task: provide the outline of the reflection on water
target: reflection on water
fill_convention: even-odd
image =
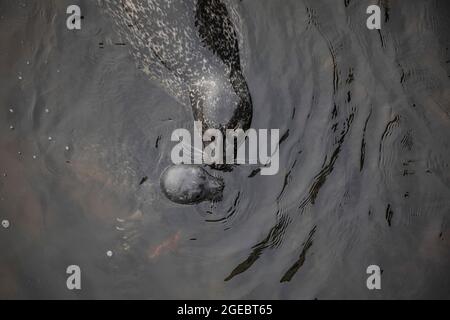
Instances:
[[[0,2],[0,151],[0,220],[10,223],[0,228],[0,298],[13,298],[410,298],[449,297],[450,236],[449,223],[450,202],[449,147],[450,126],[449,7],[446,1],[382,1],[382,30],[367,30],[365,10],[371,1],[287,1],[253,0],[232,2],[232,18],[237,27],[242,68],[253,102],[252,128],[280,128],[280,172],[275,176],[260,176],[257,167],[242,165],[228,172],[208,169],[211,174],[224,180],[223,200],[190,206],[174,204],[165,198],[160,189],[159,176],[170,165],[171,133],[175,128],[192,128],[193,114],[185,100],[183,82],[169,73],[146,73],[144,62],[155,67],[158,61],[141,61],[100,3],[85,0],[79,1],[83,16],[81,31],[70,31],[65,28],[67,1],[24,1],[6,0]],[[373,263],[382,268],[382,291],[366,290],[366,268]],[[82,291],[66,290],[66,268],[73,263],[82,269]],[[173,54],[174,63],[186,63]]]

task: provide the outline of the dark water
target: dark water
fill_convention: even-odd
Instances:
[[[117,17],[106,11],[103,1],[31,1],[0,0],[0,220],[9,220],[9,228],[0,227],[0,298],[267,298],[271,299],[382,298],[450,298],[450,174],[449,170],[450,154],[450,7],[446,1],[382,1],[382,30],[367,30],[365,9],[375,1],[352,1],[246,0],[229,3],[239,39],[242,70],[253,100],[253,128],[280,128],[280,173],[272,176],[252,175],[254,167],[240,166],[229,172],[209,170],[225,180],[223,201],[189,206],[175,204],[166,199],[159,188],[159,175],[170,164],[171,134],[175,128],[192,128],[193,115],[185,100],[183,83],[171,78],[126,32]],[[82,30],[73,32],[66,29],[66,7],[77,3],[82,9]],[[66,287],[66,266],[79,265],[82,271],[82,291],[69,291]],[[373,263],[382,268],[382,290],[368,291],[366,268]],[[183,20],[179,17],[168,16],[168,24]]]

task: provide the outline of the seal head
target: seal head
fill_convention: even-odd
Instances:
[[[200,166],[196,165],[185,165],[184,164],[167,167],[161,175],[160,180],[161,190],[168,199],[176,203],[183,204],[192,204],[199,203],[203,201],[217,201],[221,199],[224,186],[223,180],[210,174]]]

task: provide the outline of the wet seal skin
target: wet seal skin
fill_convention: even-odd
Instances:
[[[252,99],[242,69],[239,43],[244,37],[237,15],[235,1],[225,0],[111,0],[98,1],[106,13],[110,15],[129,46],[131,53],[139,68],[183,105],[192,110],[194,120],[203,122],[203,132],[210,128],[225,130],[230,129],[250,129],[252,117]]]
[[[224,134],[226,129],[241,129],[246,130],[250,128],[253,110],[252,105],[252,101],[246,81],[242,73],[239,51],[239,45],[236,31],[230,18],[226,5],[221,0],[198,0],[196,5],[195,22],[196,27],[203,44],[217,56],[218,56],[225,66],[224,75],[219,75],[213,86],[218,86],[217,90],[204,88],[205,84],[208,86],[208,82],[200,81],[200,86],[191,86],[190,95],[189,94],[195,121],[202,121],[205,131],[209,128],[221,129]],[[231,109],[231,113],[228,117],[226,110],[222,109]],[[228,83],[220,83],[224,76]],[[225,107],[220,105],[225,103]]]
[[[210,174],[203,168],[197,165],[185,165],[181,164],[168,167],[161,173],[160,182],[161,190],[168,199],[176,203],[183,204],[193,204],[205,201],[217,201],[221,200],[224,187],[223,180]]]

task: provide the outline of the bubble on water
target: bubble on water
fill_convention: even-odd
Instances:
[[[70,150],[70,147],[69,146],[65,146],[65,150],[68,151]]]
[[[5,229],[9,227],[10,225],[9,221],[5,219],[6,220],[2,220],[2,224],[1,222],[2,225]]]
[[[52,141],[53,139],[52,135],[51,137],[50,135],[48,138],[49,141]]]
[[[113,253],[111,250],[108,250],[106,253],[106,254],[108,257],[112,257]]]
[[[38,158],[36,157],[38,156],[34,155],[32,157],[34,160]]]

